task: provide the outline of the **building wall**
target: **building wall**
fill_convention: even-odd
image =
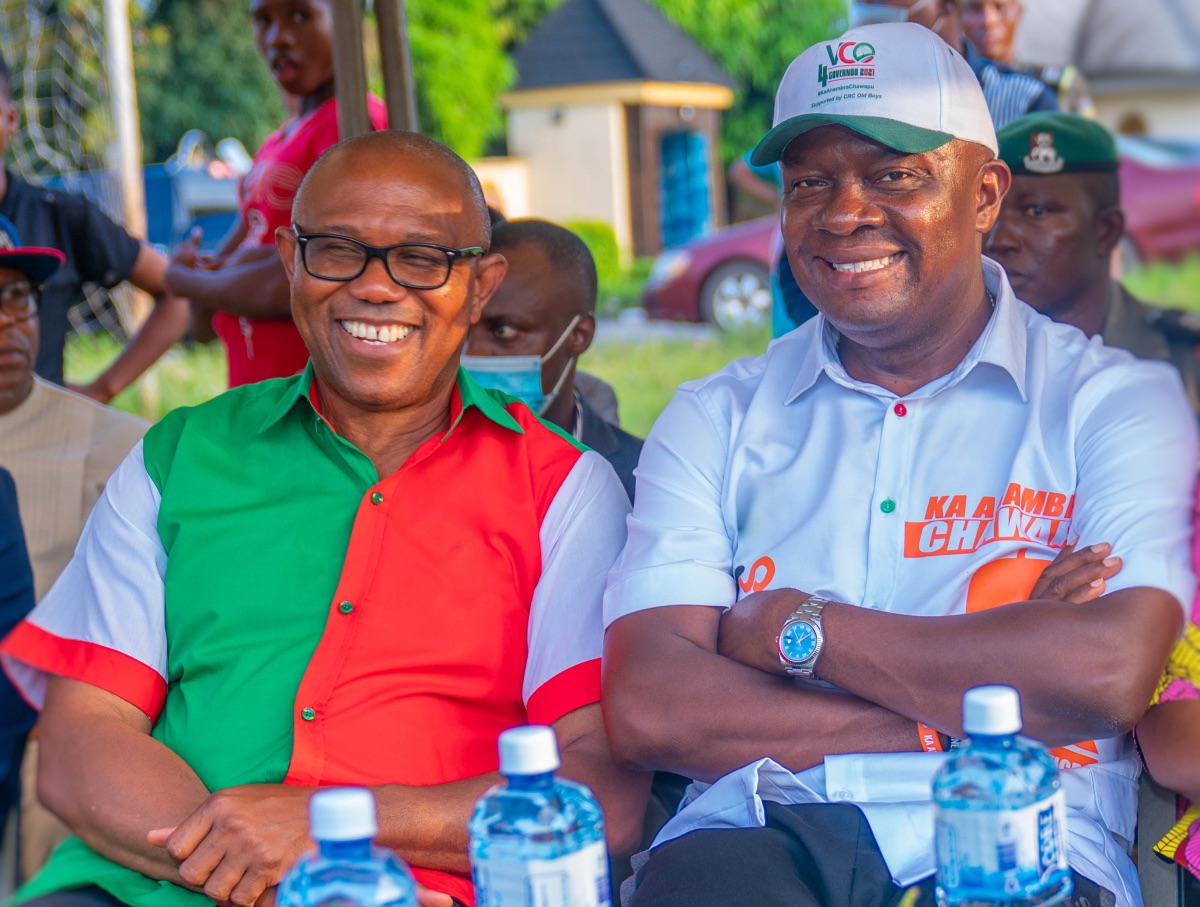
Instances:
[[[624,111],[621,103],[597,103],[565,107],[521,107],[508,111],[507,135],[510,154],[523,158],[528,168],[530,214],[561,223],[572,220],[598,220],[613,226],[619,248],[627,255],[633,246],[626,165],[626,140]]]

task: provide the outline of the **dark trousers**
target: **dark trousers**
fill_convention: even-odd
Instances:
[[[813,804],[790,806],[767,802],[765,828],[705,830],[693,832],[655,848],[639,872],[637,890],[631,907],[724,907],[735,904],[752,904],[756,907],[896,907],[906,890],[895,886],[862,810],[850,804]],[[1115,896],[1076,873],[1072,907],[1114,907]],[[932,878],[919,882],[918,907],[935,907]]]

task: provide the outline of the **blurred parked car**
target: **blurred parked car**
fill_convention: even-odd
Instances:
[[[643,307],[650,318],[711,322],[724,329],[753,327],[770,321],[772,300],[770,284],[771,251],[774,238],[779,228],[779,218],[771,216],[730,226],[663,252],[655,262],[644,288]]]
[[[1143,260],[1175,260],[1192,251],[1200,251],[1200,143],[1121,137],[1118,141],[1121,163],[1120,172],[1122,203],[1125,212],[1127,235],[1138,257]]]

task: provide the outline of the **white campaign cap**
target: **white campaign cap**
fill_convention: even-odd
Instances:
[[[325,788],[316,792],[309,799],[310,836],[316,841],[355,841],[373,839],[378,831],[374,795],[369,789],[357,787]]]
[[[850,30],[837,39],[812,45],[790,64],[777,91],[773,126],[751,153],[750,162],[758,166],[778,161],[789,142],[803,133],[826,125],[842,125],[905,154],[930,151],[956,139],[973,142],[999,153],[995,129],[978,80],[964,58],[927,27],[908,22],[872,24]]]
[[[554,730],[548,726],[528,725],[510,728],[499,735],[499,771],[505,775],[537,775],[555,771],[561,766],[556,736]]]
[[[963,728],[966,735],[1006,735],[1018,733],[1023,728],[1019,692],[1010,686],[1000,685],[986,685],[967,689],[963,699]]]

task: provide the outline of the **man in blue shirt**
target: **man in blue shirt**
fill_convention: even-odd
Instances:
[[[0,467],[0,636],[6,635],[34,607],[33,578],[18,510],[15,484],[8,472]],[[19,798],[19,771],[26,738],[36,719],[35,711],[21,698],[5,675],[0,675],[0,840],[3,835],[6,815]]]

